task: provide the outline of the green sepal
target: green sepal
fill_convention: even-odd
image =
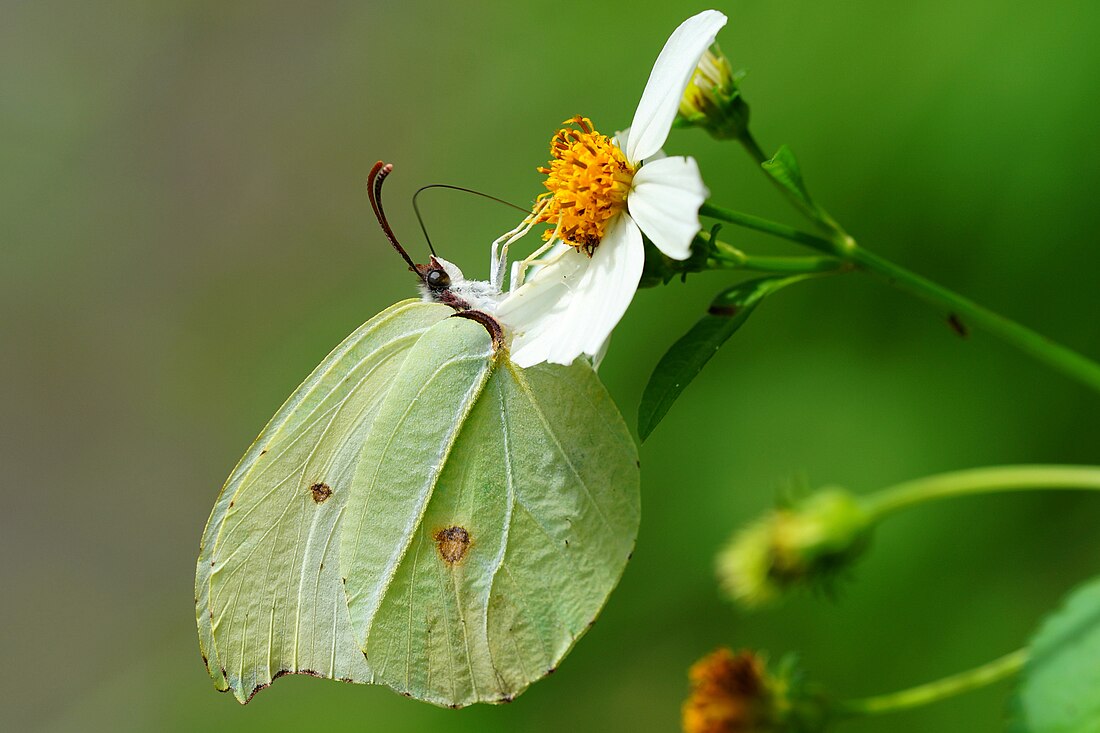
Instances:
[[[678,397],[719,349],[743,324],[758,304],[769,295],[788,285],[809,278],[813,275],[800,274],[791,276],[766,277],[741,283],[719,294],[712,303],[707,314],[694,325],[686,334],[673,344],[657,364],[644,391],[639,408],[638,427],[640,439],[644,441],[660,422]]]
[[[809,678],[803,666],[800,657],[795,653],[786,653],[775,665],[771,673],[773,693],[775,697],[777,718],[775,730],[782,733],[823,733],[828,727],[831,714],[830,702],[821,686]]]

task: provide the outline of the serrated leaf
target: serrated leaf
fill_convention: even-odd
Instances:
[[[794,154],[788,146],[782,145],[772,158],[762,163],[761,167],[781,186],[803,203],[808,208],[815,207],[804,184],[799,164]]]
[[[1031,641],[1029,658],[1023,671],[1021,683],[1012,704],[1015,719],[1010,726],[1011,733],[1100,733],[1100,578],[1093,578],[1071,592],[1062,608],[1047,617]]]
[[[725,291],[715,298],[708,311],[685,335],[672,345],[656,366],[645,389],[639,408],[638,427],[640,439],[644,441],[666,415],[674,402],[720,348],[743,324],[759,303],[769,295],[788,285],[813,276],[800,275],[767,277],[741,283]]]

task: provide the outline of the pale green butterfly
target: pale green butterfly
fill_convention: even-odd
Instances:
[[[425,300],[398,302],[363,325],[328,355],[278,411],[234,469],[218,497],[202,538],[196,577],[197,622],[203,658],[218,690],[230,690],[242,704],[281,675],[297,673],[361,683],[382,683],[407,696],[455,708],[476,702],[506,702],[554,669],[599,613],[632,552],[639,520],[639,476],[636,446],[618,410],[587,362],[520,369],[509,360],[501,325],[473,304],[490,304],[499,293],[504,261],[495,252],[491,282],[466,281],[453,265],[433,256],[430,265],[415,265],[392,233],[381,207],[381,183],[393,167],[377,164],[367,184],[373,208],[389,240],[419,277]]]

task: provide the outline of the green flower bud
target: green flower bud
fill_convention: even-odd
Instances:
[[[764,605],[796,586],[826,584],[855,561],[868,545],[873,518],[855,496],[842,489],[825,489],[789,507],[780,509],[741,530],[717,556],[717,569],[720,586],[730,597],[748,607]]]
[[[739,139],[746,133],[749,117],[749,109],[740,92],[738,84],[743,75],[733,72],[730,62],[715,43],[702,56],[680,102],[678,121],[679,126],[700,126],[718,139]]]

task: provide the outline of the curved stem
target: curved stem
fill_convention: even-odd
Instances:
[[[977,468],[935,475],[898,484],[863,498],[864,508],[877,520],[893,512],[929,501],[961,496],[1011,491],[1045,489],[1073,489],[1100,490],[1100,466],[1044,465],[1026,465]]]
[[[1082,382],[1100,392],[1100,364],[1016,322],[1002,316],[949,289],[858,246],[852,238],[840,232],[829,238],[814,235],[786,225],[705,203],[699,214],[809,246],[831,256],[843,259],[942,310],[954,326],[961,331],[968,324],[976,325],[1051,367]]]
[[[1028,651],[1025,647],[979,667],[935,681],[893,693],[841,702],[837,705],[840,713],[850,715],[872,715],[918,707],[992,684],[1012,676],[1019,672],[1027,660]]]

